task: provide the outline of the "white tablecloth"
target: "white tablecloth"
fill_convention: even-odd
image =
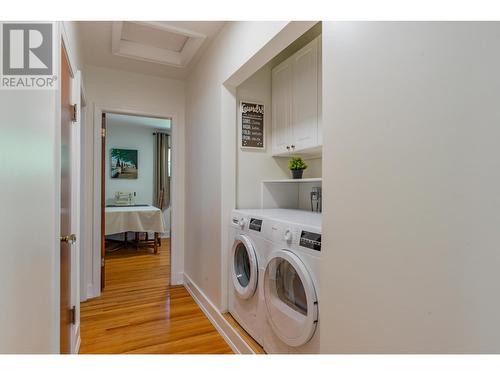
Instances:
[[[162,211],[158,208],[150,206],[132,206],[128,207],[105,207],[105,234],[108,235],[130,231],[133,232],[155,232],[162,233],[166,231]]]

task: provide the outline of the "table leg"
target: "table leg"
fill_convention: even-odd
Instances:
[[[158,252],[158,234],[159,236],[158,232],[155,232],[154,235],[154,253],[157,254]]]

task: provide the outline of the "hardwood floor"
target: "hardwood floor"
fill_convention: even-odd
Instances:
[[[169,241],[164,239],[157,255],[152,254],[152,250],[141,249],[137,252],[134,248],[124,249],[111,254],[106,259],[106,288],[101,296],[81,304],[81,354],[148,353],[179,354],[183,353],[200,354],[232,353],[231,349],[203,313],[183,286],[169,286],[170,258]]]
[[[226,320],[238,333],[254,352],[256,354],[266,354],[262,346],[251,337],[240,325],[233,317],[229,312],[227,312],[222,314]]]

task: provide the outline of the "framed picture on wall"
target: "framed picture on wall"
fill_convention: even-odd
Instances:
[[[111,179],[138,179],[138,151],[126,149],[112,148],[111,151]]]
[[[239,135],[240,147],[243,149],[252,149],[265,150],[265,111],[264,104],[248,101],[240,101],[239,122]]]

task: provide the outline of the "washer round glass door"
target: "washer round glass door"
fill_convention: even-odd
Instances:
[[[264,277],[264,295],[268,316],[268,320],[276,335],[285,343],[291,346],[300,346],[308,342],[314,334],[318,319],[318,309],[317,298],[313,282],[303,262],[292,252],[285,250],[277,250],[271,254],[266,269]]]
[[[231,271],[233,283],[235,290],[240,297],[244,299],[250,298],[255,292],[257,284],[258,274],[258,267],[256,255],[254,247],[250,239],[244,235],[238,235],[235,240],[232,250],[232,254]]]

